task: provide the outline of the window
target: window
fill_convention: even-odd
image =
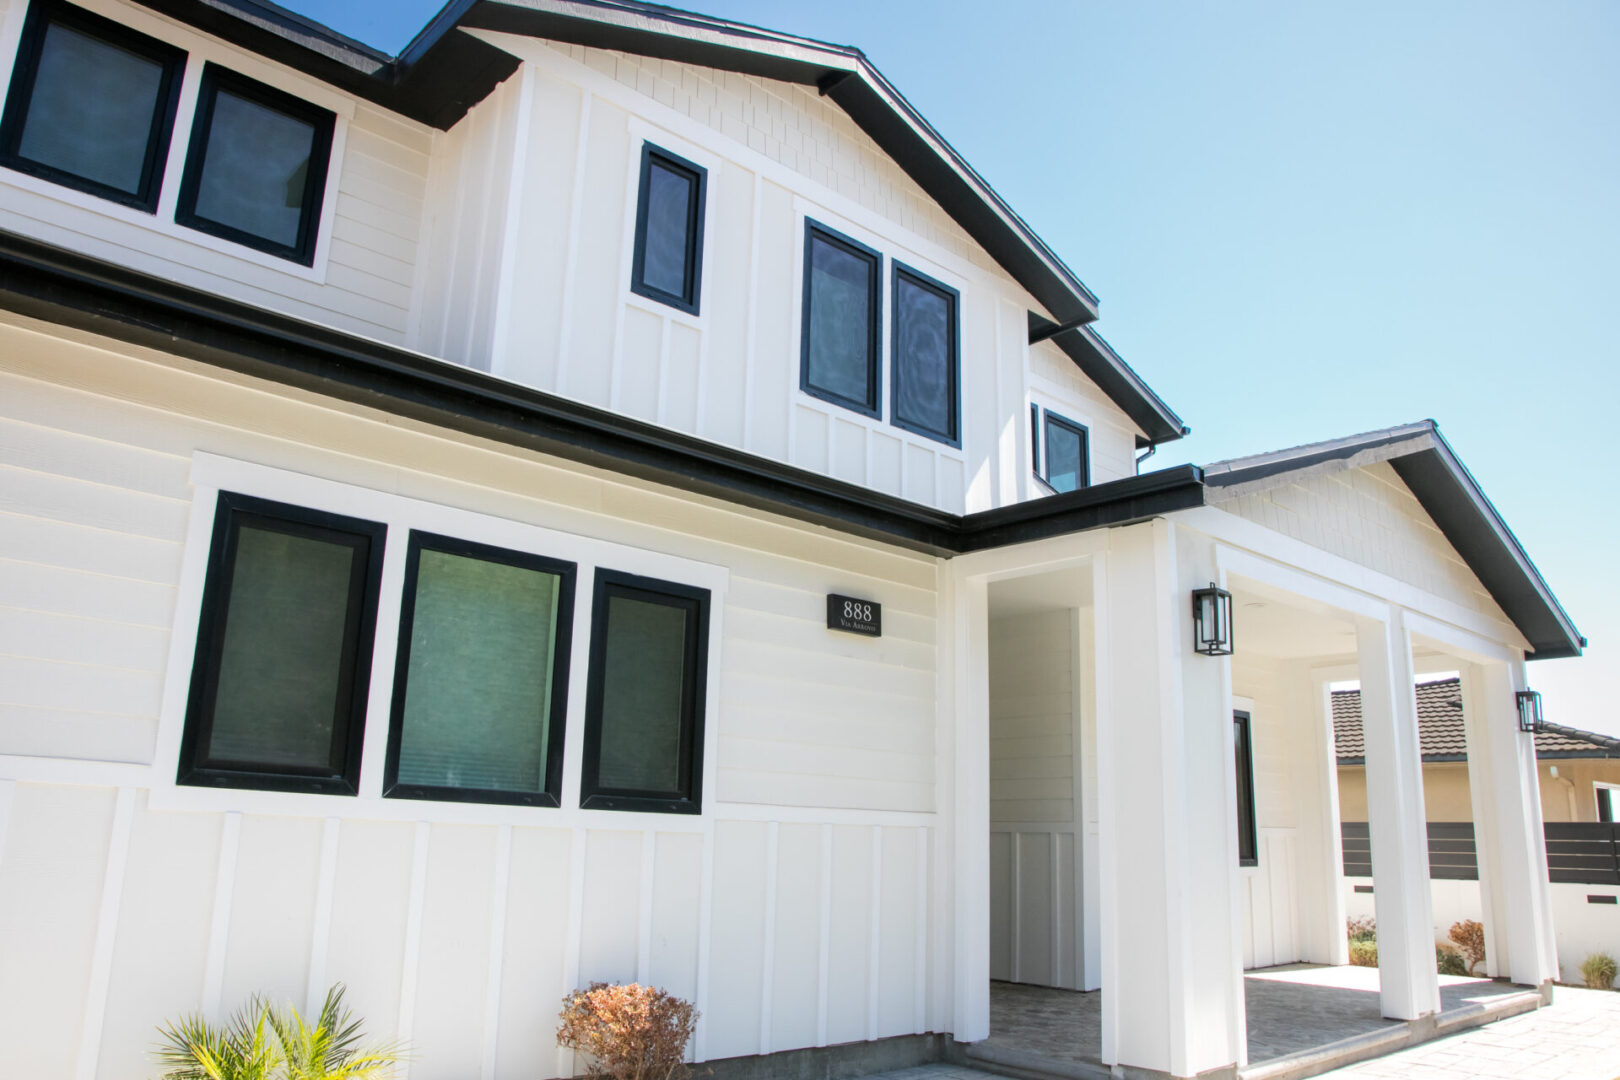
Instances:
[[[1070,492],[1089,485],[1089,457],[1088,432],[1085,427],[1045,409],[1043,429],[1045,446],[1044,479],[1056,492]]]
[[[6,166],[149,212],[156,209],[186,54],[177,48],[65,3],[36,2],[28,13],[18,50],[5,111],[0,124],[0,159]]]
[[[222,492],[218,501],[177,779],[177,783],[347,794],[356,793],[385,530],[383,525]]]
[[[643,144],[631,287],[633,292],[694,314],[698,313],[700,286],[706,169],[650,144]]]
[[[1255,804],[1254,799],[1250,713],[1238,711],[1233,713],[1236,766],[1239,864],[1245,867],[1258,866]]]
[[[1616,794],[1617,788],[1601,785],[1595,786],[1597,821],[1604,823],[1611,823],[1616,820],[1614,812],[1620,801]]]
[[[960,446],[958,375],[957,291],[896,262],[893,275],[892,334],[891,423],[954,446]]]
[[[706,675],[709,593],[705,590],[599,569],[596,576],[580,805],[587,808],[695,813],[701,810],[702,733]]]
[[[1044,480],[1041,464],[1041,446],[1040,409],[1038,405],[1031,404],[1030,411],[1030,423],[1032,460],[1032,469],[1035,476]]]
[[[560,798],[575,568],[574,564],[414,531],[407,552],[384,792],[390,796],[557,806]]]
[[[333,114],[271,87],[209,63],[204,69],[176,215],[180,224],[307,265],[313,263],[335,119]]]
[[[856,241],[807,219],[803,292],[801,386],[805,392],[873,417],[879,416],[878,358],[881,328],[879,289],[881,255]]]

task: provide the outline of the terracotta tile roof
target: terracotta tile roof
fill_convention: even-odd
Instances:
[[[1423,760],[1437,762],[1466,760],[1466,746],[1459,679],[1418,684],[1416,691],[1420,743]],[[1536,733],[1535,740],[1538,757],[1620,757],[1620,739],[1557,725],[1548,725],[1547,729]],[[1359,764],[1365,761],[1359,691],[1335,691],[1331,696],[1336,753],[1341,764]]]

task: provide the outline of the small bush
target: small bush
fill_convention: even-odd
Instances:
[[[1598,952],[1590,955],[1584,960],[1580,967],[1586,987],[1596,989],[1612,989],[1617,972],[1617,963],[1614,957],[1605,952]]]
[[[1376,941],[1376,924],[1374,918],[1370,916],[1365,917],[1354,917],[1347,919],[1347,936],[1350,942],[1365,941]]]
[[[1378,964],[1378,948],[1375,940],[1359,939],[1350,941],[1349,952],[1349,961],[1351,965],[1376,968]]]
[[[1462,951],[1456,946],[1444,943],[1436,943],[1436,950],[1437,971],[1440,975],[1465,976],[1470,974],[1469,968]]]
[[[163,1043],[153,1052],[166,1080],[380,1080],[391,1075],[405,1055],[397,1044],[362,1045],[361,1024],[343,1004],[344,987],[340,984],[331,988],[312,1026],[291,1006],[275,1006],[256,996],[221,1027],[212,1025],[199,1015],[191,1015],[159,1028]]]
[[[1463,920],[1452,925],[1448,934],[1450,941],[1454,943],[1466,964],[1466,969],[1463,974],[1474,975],[1477,967],[1486,960],[1485,940],[1482,923],[1472,920]]]
[[[698,1015],[693,1005],[664,991],[636,984],[620,985],[597,982],[564,996],[557,1036],[558,1044],[587,1055],[587,1076],[619,1080],[683,1080],[690,1073],[685,1061],[685,1048],[692,1035]]]

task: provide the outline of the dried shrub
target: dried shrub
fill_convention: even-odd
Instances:
[[[1378,947],[1375,940],[1361,939],[1350,942],[1349,950],[1349,961],[1351,965],[1376,968],[1378,964]]]
[[[1466,962],[1465,974],[1474,975],[1476,967],[1485,961],[1486,953],[1484,933],[1482,923],[1472,920],[1465,920],[1453,924],[1449,930],[1448,937],[1455,945]]]
[[[698,1014],[693,1005],[660,989],[633,984],[623,985],[593,982],[588,989],[574,991],[564,997],[557,1037],[558,1044],[587,1055],[587,1076],[618,1080],[683,1080],[690,1073],[685,1061],[685,1049],[693,1033]]]
[[[1614,957],[1605,952],[1598,952],[1590,955],[1583,961],[1580,968],[1585,986],[1594,989],[1612,989],[1617,972],[1617,963]]]
[[[1436,943],[1436,950],[1437,972],[1442,975],[1465,976],[1470,974],[1463,952],[1454,945],[1446,943]]]
[[[1354,917],[1347,919],[1346,927],[1348,940],[1353,943],[1360,941],[1376,941],[1376,924],[1374,918],[1370,916]]]

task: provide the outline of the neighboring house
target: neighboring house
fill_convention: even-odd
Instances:
[[[1620,738],[1549,723],[1533,734],[1559,960],[1564,981],[1580,982],[1579,965],[1591,952],[1620,949],[1620,831],[1613,813],[1620,804]],[[1471,787],[1463,687],[1456,677],[1417,684],[1416,695],[1435,929],[1441,940],[1456,920],[1484,918],[1475,818],[1478,807]],[[1359,691],[1334,691],[1331,707],[1338,765],[1339,803],[1343,834],[1346,903],[1351,914],[1372,914],[1365,767]]]
[[[1097,298],[857,51],[625,0],[472,0],[451,5],[397,58],[255,0],[2,0],[0,26],[0,824],[0,1075],[113,1079],[143,1074],[156,1023],[194,1009],[218,1018],[255,993],[310,1002],[340,979],[373,1032],[409,1041],[411,1079],[568,1075],[551,1026],[561,993],[590,979],[653,981],[699,1005],[698,1061],[888,1040],[890,1062],[988,1035],[991,976],[1101,990],[1101,1060],[1153,1075],[1191,1076],[1247,1062],[1242,968],[1294,960],[1345,962],[1339,838],[1324,679],[1360,679],[1378,886],[1382,1011],[1409,1021],[1438,1011],[1412,687],[1417,670],[1462,671],[1488,893],[1491,972],[1537,987],[1556,974],[1531,744],[1515,722],[1528,659],[1578,655],[1584,640],[1431,421],[1229,462],[1137,475],[1138,454],[1187,434],[1180,418],[1095,332]]]

